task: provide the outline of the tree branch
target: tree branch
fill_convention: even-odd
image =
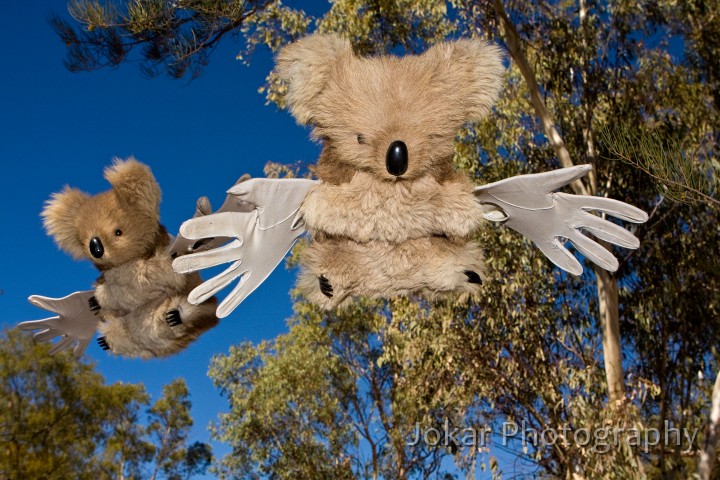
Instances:
[[[541,122],[545,134],[549,140],[560,162],[563,167],[570,167],[574,165],[566,146],[553,121],[541,95],[539,85],[523,51],[519,34],[506,12],[501,0],[493,0],[493,6],[497,16],[502,24],[509,53],[519,69],[527,85],[530,95],[532,104]],[[579,179],[572,182],[571,187],[575,194],[587,195],[588,191],[583,183]]]

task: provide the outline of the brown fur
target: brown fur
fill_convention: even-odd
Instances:
[[[343,236],[362,243],[376,240],[397,243],[410,239],[432,236],[467,237],[476,230],[482,217],[481,207],[472,195],[467,194],[473,188],[466,177],[459,176],[441,185],[430,176],[422,177],[413,182],[378,182],[369,173],[357,172],[350,182],[341,185],[321,184],[309,193],[300,209],[305,222],[316,232],[322,232],[330,236]]]
[[[202,281],[198,274],[177,274],[172,270],[168,234],[159,221],[160,190],[149,167],[133,159],[123,161],[117,160],[105,170],[105,178],[112,184],[113,189],[92,196],[68,187],[51,197],[42,214],[47,231],[61,248],[76,258],[88,258],[102,273],[96,282],[95,296],[100,306],[99,315],[102,321],[99,328],[114,353],[145,358],[170,355],[183,349],[203,332],[217,324],[214,297],[197,307],[187,303],[187,294]],[[99,238],[104,248],[102,258],[93,258],[88,245],[93,238]],[[179,310],[182,323],[173,327],[166,322],[166,314],[172,310]]]
[[[398,243],[375,241],[362,243],[344,239],[315,240],[306,251],[303,258],[304,268],[299,280],[299,288],[309,300],[326,308],[347,305],[354,295],[382,298],[420,294],[432,297],[456,291],[476,294],[482,285],[469,282],[465,271],[474,271],[484,278],[485,270],[482,251],[475,241],[469,240],[453,240],[436,237],[423,237]],[[333,288],[333,295],[330,299],[320,292],[318,279],[318,272],[325,276]]]
[[[408,148],[410,160],[408,170],[400,181],[411,181],[428,174],[441,183],[452,175],[452,158],[455,135],[465,122],[482,118],[489,112],[500,90],[503,67],[499,48],[476,40],[462,40],[438,44],[420,56],[360,58],[354,55],[347,41],[328,35],[313,35],[283,49],[278,56],[276,73],[288,84],[287,104],[299,123],[313,125],[315,137],[323,142],[323,152],[318,163],[317,176],[328,183],[344,183],[357,171],[367,171],[379,180],[398,181],[385,170],[385,156],[389,144],[396,140],[403,140]],[[358,135],[362,135],[363,143],[358,143]]]
[[[456,290],[477,291],[477,284],[467,282],[466,269],[484,275],[480,248],[469,240],[483,214],[473,195],[470,182],[452,168],[454,137],[465,122],[483,118],[490,110],[500,88],[503,69],[500,49],[477,40],[461,40],[438,44],[419,56],[361,58],[354,55],[348,42],[333,35],[313,35],[284,48],[278,56],[276,73],[288,85],[287,104],[299,123],[313,125],[313,134],[324,146],[316,170],[321,183],[311,191],[300,210],[314,240],[305,252],[304,269],[299,285],[309,299],[326,306],[337,306],[354,294],[381,297],[419,293],[433,294]],[[406,144],[409,158],[407,171],[400,176],[391,175],[386,169],[386,153],[390,144],[398,139]],[[319,291],[318,276],[324,275],[335,290],[331,300]]]

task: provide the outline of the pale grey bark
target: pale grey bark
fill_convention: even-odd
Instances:
[[[610,273],[600,268],[595,268],[597,283],[599,311],[603,334],[603,350],[609,399],[612,405],[624,399],[624,381],[620,335],[617,279]],[[546,135],[563,167],[573,166],[569,152],[543,100],[537,80],[524,52],[519,34],[507,14],[501,0],[493,0],[494,10],[502,26],[509,53],[523,76],[529,90],[532,104],[540,120]],[[595,192],[596,188],[588,189],[579,179],[570,184],[573,192],[580,195],[587,195]],[[597,182],[594,171],[591,178],[593,188]],[[589,143],[589,148],[594,149],[593,145]],[[592,135],[587,138],[592,142]]]
[[[712,396],[710,416],[708,423],[704,448],[700,453],[700,459],[698,467],[698,475],[701,480],[710,480],[714,464],[717,455],[716,450],[718,438],[720,431],[720,372],[718,372],[714,386]]]

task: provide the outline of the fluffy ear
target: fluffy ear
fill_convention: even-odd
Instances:
[[[53,194],[51,198],[47,201],[44,209],[41,214],[46,231],[54,240],[59,247],[77,259],[86,258],[85,247],[81,242],[78,235],[77,222],[80,210],[85,203],[89,199],[89,195],[77,189],[66,186],[61,192]]]
[[[119,201],[138,211],[152,217],[159,217],[159,207],[161,196],[161,192],[158,184],[149,167],[132,158],[126,160],[114,159],[113,165],[105,169],[104,176],[112,186],[113,190]]]
[[[498,46],[489,44],[483,41],[472,39],[461,39],[450,42],[445,42],[435,45],[421,56],[422,60],[427,62],[428,67],[435,69],[433,74],[440,85],[445,85],[443,95],[446,99],[446,104],[455,105],[461,110],[457,112],[465,121],[481,119],[490,111],[499,94],[503,79],[504,67],[502,62],[503,52]]]
[[[291,112],[299,124],[303,125],[312,123],[316,106],[316,98],[323,90],[342,60],[354,58],[352,48],[348,41],[335,35],[321,34],[313,34],[283,48],[278,55],[276,61],[276,72],[279,78],[286,83],[288,88],[286,100]]]

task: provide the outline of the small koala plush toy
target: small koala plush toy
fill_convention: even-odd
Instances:
[[[63,337],[56,347],[66,347],[65,342],[79,340],[82,351],[96,328],[102,335],[98,341],[101,347],[123,356],[145,358],[166,356],[178,352],[204,332],[219,323],[215,314],[216,304],[214,296],[196,305],[188,303],[187,294],[202,282],[198,273],[182,274],[173,271],[170,247],[172,238],[159,222],[160,189],[149,167],[131,158],[126,160],[117,160],[103,172],[112,189],[95,195],[90,195],[75,188],[68,187],[52,196],[42,212],[45,228],[60,248],[75,258],[91,260],[100,273],[93,292],[79,292],[63,299],[51,299],[44,297],[30,297],[31,303],[61,313],[60,317],[21,324],[24,329],[46,329],[36,334],[43,341],[54,335]],[[87,310],[95,314],[99,323],[87,318]]]

